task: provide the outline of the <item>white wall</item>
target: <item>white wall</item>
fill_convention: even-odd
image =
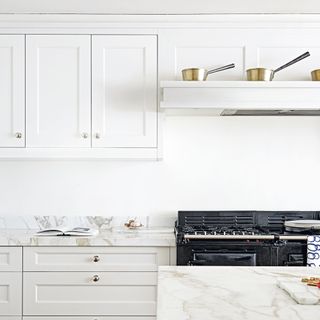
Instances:
[[[94,215],[98,214],[123,215],[143,215],[163,213],[173,213],[179,209],[251,209],[278,210],[283,209],[318,210],[320,206],[319,188],[320,176],[320,118],[314,117],[251,117],[247,118],[225,117],[169,117],[165,125],[165,158],[163,162],[117,161],[60,161],[20,161],[0,162],[0,215],[15,214],[47,214]]]
[[[38,12],[43,13],[97,13],[99,14],[108,13],[112,14],[123,13],[157,14],[162,13],[176,14],[191,13],[320,13],[320,4],[318,0],[309,0],[305,1],[299,0],[226,0],[223,1],[219,0],[0,0],[0,13],[19,13],[23,12],[32,13]]]

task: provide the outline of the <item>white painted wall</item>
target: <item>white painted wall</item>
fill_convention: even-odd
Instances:
[[[0,215],[13,214],[17,215],[26,214],[115,215],[140,215],[173,213],[179,209],[249,209],[278,210],[282,209],[309,210],[318,210],[320,206],[319,188],[320,174],[320,117],[251,117],[247,118],[183,117],[169,117],[165,123],[165,158],[163,162],[117,161],[24,161],[0,162]]]
[[[320,4],[318,0],[309,0],[305,1],[299,0],[226,0],[223,1],[219,0],[0,0],[0,13],[77,13],[118,14],[130,14],[134,13],[143,14],[158,14],[162,13],[177,14],[202,13],[320,13]]]

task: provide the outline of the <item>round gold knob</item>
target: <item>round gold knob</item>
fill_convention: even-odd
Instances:
[[[18,132],[16,134],[15,132],[15,136],[17,139],[21,139],[22,137],[22,133]]]
[[[100,261],[100,257],[97,255],[96,254],[93,258],[94,263],[95,262],[99,262]]]
[[[98,275],[94,275],[93,277],[93,281],[96,282],[98,282],[100,279]]]

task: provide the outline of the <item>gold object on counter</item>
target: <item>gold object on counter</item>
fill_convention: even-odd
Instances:
[[[320,81],[320,69],[316,69],[315,71],[314,69],[311,73],[312,81]]]
[[[132,218],[130,219],[123,225],[129,229],[137,229],[143,226],[143,224],[141,222],[137,221],[137,218]]]
[[[301,282],[302,280],[302,282],[307,284],[309,286],[317,286],[315,287],[319,286],[320,280],[320,278],[314,277],[310,277],[308,278],[302,278]]]

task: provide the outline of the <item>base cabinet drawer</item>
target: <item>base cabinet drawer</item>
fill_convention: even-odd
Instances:
[[[0,272],[5,271],[3,272],[16,271],[22,271],[22,248],[20,247],[0,247]]]
[[[168,248],[162,247],[73,247],[26,247],[24,250],[24,270],[27,271],[104,271],[157,271],[159,265],[169,265],[170,253]]]
[[[157,278],[157,272],[99,272],[95,273],[91,272],[24,272],[24,290],[23,294],[24,304],[24,316],[47,315],[66,316],[70,315],[89,316],[156,316],[156,310]],[[91,317],[90,320],[96,320]]]
[[[19,316],[22,315],[22,273],[16,272],[13,273],[9,272],[0,272],[0,317],[5,316]],[[8,317],[3,318],[9,319]]]

